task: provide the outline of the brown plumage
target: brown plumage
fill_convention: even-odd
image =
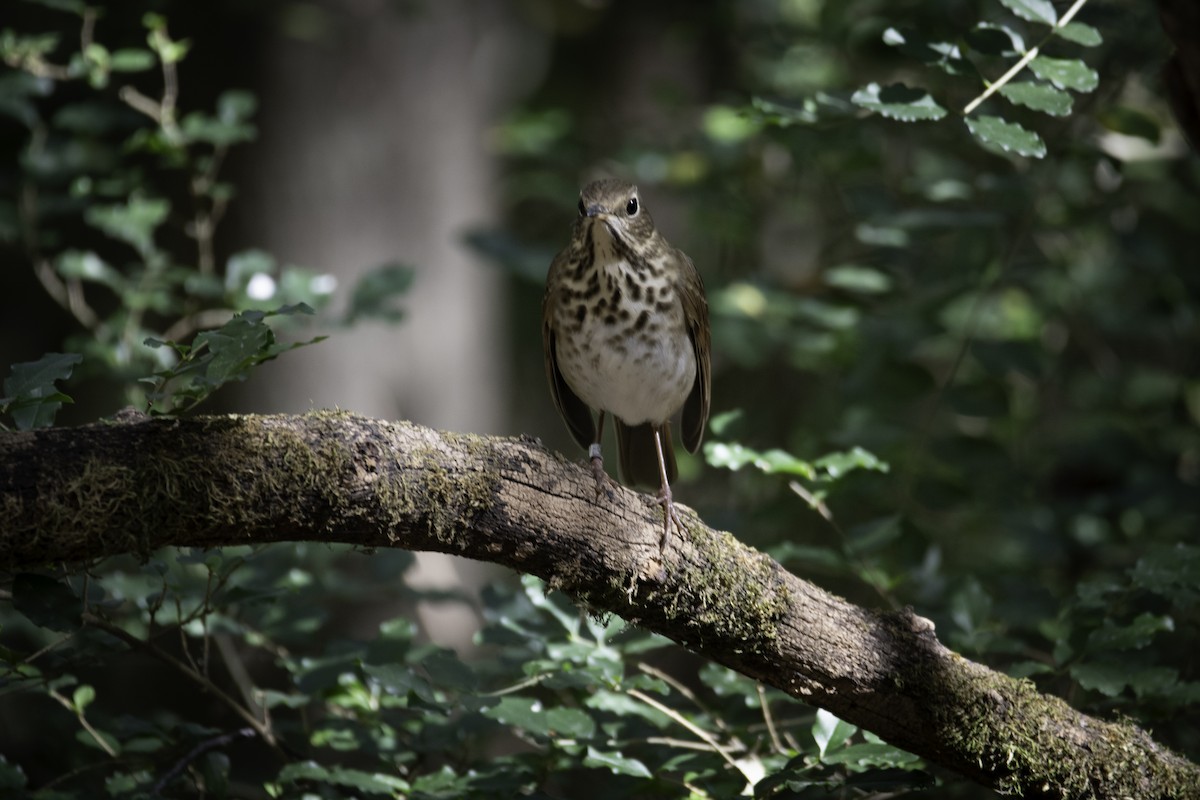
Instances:
[[[549,269],[543,305],[543,335],[546,370],[554,402],[575,440],[590,451],[600,493],[606,482],[599,445],[606,413],[614,416],[622,478],[629,484],[659,484],[665,519],[663,547],[672,519],[678,524],[669,484],[677,476],[669,420],[682,408],[681,431],[684,446],[693,453],[701,442],[710,409],[710,334],[707,303],[700,275],[687,255],[671,246],[656,229],[634,185],[616,179],[590,183],[581,190],[578,217],[570,244],[555,257]]]

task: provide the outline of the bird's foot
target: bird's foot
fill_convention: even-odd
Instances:
[[[681,536],[686,532],[681,518],[675,507],[669,485],[664,485],[660,490],[657,496],[657,503],[663,507],[664,513],[664,522],[663,535],[660,541],[660,556],[665,553],[666,548],[670,533],[670,528],[673,521]]]
[[[615,485],[615,483],[605,470],[599,444],[592,444],[589,449],[589,454],[595,483],[596,499],[598,500],[602,494],[610,490],[610,486]]]

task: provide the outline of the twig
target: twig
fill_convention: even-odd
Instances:
[[[711,717],[718,728],[724,730],[728,728],[722,719],[708,708],[691,689],[663,671],[643,662],[639,662],[636,667],[644,673],[664,681],[684,697],[688,699],[702,711]]]
[[[128,85],[122,87],[118,92],[118,98],[134,109],[149,117],[155,122],[161,125],[163,124],[161,109],[157,102],[143,94],[133,87]]]
[[[964,116],[968,115],[976,108],[1007,83],[1039,54],[1041,44],[1035,46],[1025,53],[1021,59],[1000,78],[989,86],[984,92],[969,103],[962,112]],[[1087,0],[1077,0],[1052,27],[1049,35],[1043,39],[1043,43],[1049,39],[1053,32],[1065,26],[1080,10]]]
[[[269,709],[258,702],[255,696],[255,686],[231,637],[227,634],[218,633],[211,636],[215,644],[227,671],[237,687],[247,708],[262,719],[269,728],[271,721]]]
[[[789,488],[820,514],[839,537],[847,560],[852,562],[860,571],[860,579],[874,590],[891,608],[895,609],[899,607],[899,603],[886,589],[873,579],[865,561],[854,551],[845,532],[836,521],[827,505],[819,498],[797,481],[792,480],[789,484]]]
[[[50,696],[75,715],[80,724],[108,756],[115,759],[119,754],[88,721],[82,709],[77,707],[68,699],[52,688],[46,689]]]
[[[239,738],[248,738],[255,735],[255,730],[251,728],[242,728],[230,733],[223,734],[203,741],[194,747],[182,758],[173,765],[171,769],[156,782],[151,790],[154,795],[160,795],[168,784],[178,776],[188,765],[205,752],[225,745]]]
[[[146,652],[170,666],[187,678],[213,694],[219,701],[248,723],[272,748],[283,756],[283,752],[274,734],[269,727],[259,720],[206,677],[198,673],[188,665],[157,647],[134,636],[123,629],[90,612],[84,612],[83,621],[108,633],[123,641],[132,648]]]
[[[639,700],[666,715],[699,738],[744,776],[751,784],[757,780],[754,776],[747,772],[745,768],[729,755],[725,748],[709,733],[686,719],[682,714],[652,698],[638,690],[629,689],[626,694]]]
[[[761,683],[756,683],[756,688],[767,729],[772,742],[772,746],[776,752],[782,754],[787,752],[777,733],[771,713],[765,691]]]

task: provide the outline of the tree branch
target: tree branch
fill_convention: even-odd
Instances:
[[[154,420],[0,435],[0,568],[12,570],[173,546],[209,547],[288,540],[315,540],[444,552],[497,563],[538,576],[596,611],[613,613],[875,733],[886,740],[983,784],[1027,797],[1159,798],[1200,796],[1200,768],[1158,744],[1136,726],[1090,718],[1025,682],[991,671],[948,650],[937,639],[931,623],[909,612],[881,613],[859,608],[798,578],[729,534],[707,528],[690,509],[681,508],[688,535],[674,534],[660,561],[661,510],[653,498],[620,488],[596,501],[591,471],[548,452],[536,441],[438,432],[407,423],[372,420],[341,412],[317,412],[302,416],[241,416]]]

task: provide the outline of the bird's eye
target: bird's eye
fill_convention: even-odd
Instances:
[[[586,216],[586,210],[585,203],[581,197],[578,204],[578,212],[580,217]]]
[[[637,196],[629,198],[626,208],[626,212],[628,216],[633,216],[637,214],[639,206]]]

